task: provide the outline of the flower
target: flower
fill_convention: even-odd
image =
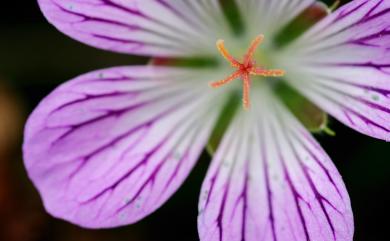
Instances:
[[[152,65],[108,68],[83,75],[62,85],[42,101],[27,121],[23,149],[26,168],[31,179],[41,194],[46,210],[54,216],[87,228],[107,228],[135,223],[160,207],[178,188],[186,178],[210,138],[217,148],[202,188],[199,207],[198,229],[201,241],[228,240],[338,240],[352,240],[354,227],[350,201],[341,177],[332,162],[307,129],[307,125],[300,116],[306,110],[303,105],[295,106],[291,104],[297,97],[284,100],[277,92],[278,86],[289,86],[343,123],[364,134],[389,141],[390,126],[389,31],[390,0],[354,0],[330,14],[299,36],[284,44],[277,41],[279,35],[304,10],[316,3],[312,0],[241,0],[235,2],[241,19],[239,31],[233,31],[225,16],[226,12],[217,0],[180,1],[102,0],[39,0],[40,7],[48,20],[64,33],[80,41],[96,47],[117,52],[175,59],[205,57],[214,60],[214,65],[202,68]],[[237,107],[235,100],[242,90],[238,80],[215,90],[208,85],[216,87],[239,76],[243,77],[244,105],[247,109]],[[238,70],[238,75],[225,79],[233,71],[222,59],[215,47],[215,41],[224,39],[229,48],[224,47],[222,40],[216,43],[220,51]],[[276,70],[276,78],[254,77],[249,81],[249,75],[268,70]],[[242,63],[231,56],[242,56],[247,54]],[[255,36],[255,40],[246,53],[246,47]],[[264,36],[264,43],[254,52],[261,40]]]

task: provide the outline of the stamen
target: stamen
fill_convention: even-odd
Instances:
[[[245,54],[244,65],[248,65],[252,60],[254,53],[258,46],[262,43],[264,39],[264,35],[258,35],[251,43],[250,47],[249,47],[246,56]]]
[[[264,39],[264,35],[258,35],[251,43],[249,47],[247,52],[244,57],[243,63],[241,63],[229,54],[224,45],[224,40],[218,40],[216,44],[219,51],[224,58],[230,63],[232,67],[236,68],[237,70],[225,79],[210,83],[210,87],[216,88],[220,87],[240,77],[243,83],[243,106],[247,111],[250,107],[250,92],[251,82],[250,75],[253,75],[267,77],[280,77],[285,75],[285,71],[281,69],[269,69],[269,70],[259,67],[254,66],[255,62],[253,59],[253,56],[257,48],[262,42]]]
[[[284,70],[280,69],[272,69],[268,70],[259,68],[252,68],[250,72],[251,74],[259,76],[268,77],[279,77],[284,76],[285,72]]]
[[[218,40],[216,44],[219,51],[224,58],[230,63],[232,67],[239,67],[240,65],[240,63],[233,57],[230,54],[227,50],[224,45],[224,40],[220,40],[222,39]]]
[[[209,85],[214,88],[217,88],[228,83],[229,83],[239,77],[240,77],[241,73],[240,71],[237,71],[235,72],[226,78],[222,80],[210,83]]]
[[[243,87],[243,106],[245,110],[248,110],[250,107],[250,87],[251,83],[250,77],[248,73],[242,75]]]

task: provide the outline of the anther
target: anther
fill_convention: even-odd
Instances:
[[[258,35],[251,43],[250,47],[248,48],[247,53],[245,56],[244,60],[244,64],[245,66],[251,63],[253,56],[258,46],[262,43],[264,39],[264,35]]]
[[[222,39],[218,40],[216,44],[219,51],[224,58],[230,63],[232,67],[239,67],[240,65],[240,64],[235,58],[231,56],[227,50],[224,45],[224,40],[220,40]]]
[[[237,71],[235,72],[226,78],[222,80],[210,83],[210,86],[214,88],[217,88],[230,82],[241,76],[241,72],[239,71]]]
[[[226,78],[215,82],[210,83],[210,87],[217,88],[229,83],[238,78],[241,78],[243,82],[243,106],[245,110],[249,109],[250,105],[250,92],[251,82],[250,75],[260,76],[267,77],[280,77],[285,75],[285,71],[280,69],[265,69],[260,67],[256,67],[254,63],[253,56],[258,46],[262,43],[264,39],[264,35],[258,35],[251,43],[243,59],[243,63],[240,62],[233,57],[227,50],[224,45],[224,40],[218,40],[216,44],[219,51],[224,58],[229,62],[231,66],[238,69]]]

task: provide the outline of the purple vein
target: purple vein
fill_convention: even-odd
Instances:
[[[299,219],[302,225],[303,230],[305,235],[305,240],[310,241],[310,237],[309,235],[307,226],[306,221],[304,217],[302,209],[300,205],[299,200],[301,200],[307,204],[309,208],[311,204],[307,202],[301,195],[297,190],[288,171],[288,170],[285,159],[282,153],[279,141],[277,139],[277,135],[275,130],[273,126],[271,124],[271,131],[273,136],[274,144],[278,153],[278,157],[280,161],[283,170],[284,176],[293,194],[293,195],[295,206],[297,210]]]
[[[134,202],[146,187],[151,183],[152,187],[151,186],[152,189],[155,182],[155,179],[158,173],[162,168],[168,162],[167,160],[171,157],[174,152],[174,151],[180,144],[188,133],[191,127],[191,125],[189,125],[183,133],[181,137],[177,139],[177,141],[172,148],[155,169],[154,169],[146,182],[144,182],[134,196],[124,205],[116,210],[116,214],[120,212],[130,205],[133,201]],[[179,164],[176,169],[180,167],[182,162],[188,157],[188,153],[190,149],[191,148],[197,132],[196,131],[194,136],[193,136],[191,141],[187,147],[185,153],[181,159],[180,158]],[[176,128],[173,128],[166,138],[162,141],[163,145],[168,139],[172,137],[177,130]],[[150,159],[155,152],[152,155],[148,156],[146,161],[145,159],[145,163],[146,162]],[[181,118],[183,119],[176,123],[180,123],[186,119],[187,118]],[[192,123],[196,122],[196,119],[192,122]],[[164,192],[167,189],[163,189]],[[175,126],[177,125],[172,125]]]
[[[146,154],[142,160],[140,162],[127,172],[120,178],[111,185],[107,187],[97,194],[91,198],[86,201],[83,202],[83,204],[89,203],[91,201],[96,199],[102,195],[109,190],[115,189],[115,187],[119,185],[122,181],[126,179],[135,171],[142,166],[146,165],[148,161],[161,147],[163,147],[167,140],[174,134],[175,130],[175,128],[173,128],[165,138],[157,144],[148,152]],[[173,106],[175,107],[169,109],[160,116],[161,117],[155,118],[158,119],[169,114],[178,109],[177,105]],[[148,125],[148,126],[152,125],[153,121]]]
[[[242,147],[242,143],[235,145],[235,153],[233,158],[233,162],[228,174],[226,183],[224,184],[225,186],[224,192],[223,194],[222,201],[218,214],[217,221],[217,225],[219,232],[219,239],[220,241],[224,240],[223,237],[223,220],[225,213],[226,204],[231,183],[232,179],[232,176],[236,166],[238,158],[238,154],[241,147]],[[238,138],[238,140],[242,140],[242,136]]]
[[[286,140],[288,143],[288,145],[292,151],[294,155],[295,159],[299,165],[313,192],[319,204],[321,209],[324,214],[327,221],[331,229],[333,235],[333,239],[337,241],[336,234],[336,233],[334,225],[330,217],[328,212],[325,207],[324,202],[328,203],[336,212],[340,211],[326,198],[320,193],[315,185],[313,180],[308,172],[307,168],[301,159],[297,151],[290,138],[287,136]],[[285,125],[281,119],[284,117],[280,116],[277,119],[280,124],[280,126],[285,130],[283,131],[287,133],[290,132]]]
[[[271,225],[272,236],[274,241],[277,241],[276,229],[275,224],[275,220],[273,206],[273,196],[271,188],[269,169],[269,167],[267,155],[267,149],[265,144],[265,140],[264,136],[266,132],[265,133],[264,119],[261,120],[263,121],[259,121],[259,135],[261,146],[260,145],[261,153],[261,157],[263,164],[263,168],[265,180],[265,184],[267,195],[268,210],[269,214],[269,218]]]
[[[96,17],[88,16],[84,14],[75,12],[70,10],[63,7],[57,3],[53,2],[60,10],[73,15],[83,18],[83,21],[92,21],[101,22],[105,23],[119,26],[127,28],[132,31],[136,30],[140,30],[168,39],[172,39],[170,40],[176,41],[182,44],[187,43],[187,41],[182,40],[175,37],[171,35],[167,35],[164,33],[160,32],[136,25],[127,24],[122,22]],[[136,40],[124,39],[105,36],[97,34],[91,34],[94,36],[99,38],[103,38],[108,40],[124,42],[135,43],[143,45],[144,43],[151,45],[163,47],[167,46],[159,43],[156,43],[144,41],[141,42]],[[142,16],[144,15],[140,15],[138,16]],[[134,14],[133,12],[130,13]]]
[[[344,104],[338,101],[326,94],[315,89],[310,89],[313,91],[318,92],[316,93],[334,104],[339,106],[345,111],[349,112],[353,114],[357,117],[359,118],[368,125],[372,125],[386,132],[390,132],[390,130],[374,121],[369,118],[350,108]],[[353,125],[354,125],[354,123],[350,123]]]

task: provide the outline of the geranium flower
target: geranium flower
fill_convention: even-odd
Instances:
[[[283,44],[276,40],[296,17],[315,2],[314,0],[238,0],[236,4],[242,20],[237,31],[233,31],[218,0],[179,1],[157,0],[39,0],[40,7],[48,20],[64,33],[86,44],[112,51],[163,58],[178,65],[180,59],[200,58],[211,60],[209,67],[148,65],[110,68],[89,73],[63,84],[42,101],[30,117],[25,129],[24,158],[28,174],[41,194],[46,210],[54,216],[87,228],[107,228],[135,223],[160,207],[183,182],[211,137],[213,149],[218,146],[202,188],[199,207],[198,229],[201,241],[228,240],[310,240],[314,241],[352,240],[354,227],[350,201],[341,177],[330,159],[311,135],[306,122],[315,112],[308,111],[305,105],[292,104],[299,94],[294,94],[285,100],[285,94],[277,92],[280,86],[289,86],[308,99],[346,125],[364,134],[389,141],[390,119],[390,73],[389,54],[390,0],[355,0],[327,16],[301,35]],[[234,100],[243,93],[243,108]],[[232,64],[224,63],[220,53]],[[326,124],[322,123],[320,129],[326,130]]]

